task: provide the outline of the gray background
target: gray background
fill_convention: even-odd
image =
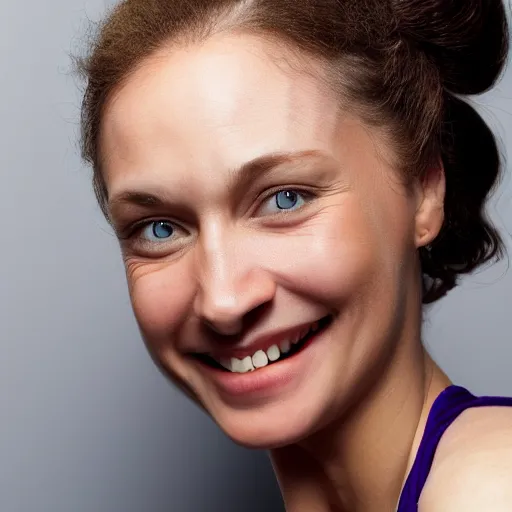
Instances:
[[[279,494],[266,455],[237,448],[218,431],[211,421],[173,389],[154,368],[142,345],[132,316],[117,245],[94,203],[87,170],[80,162],[76,144],[79,97],[74,79],[69,73],[69,53],[78,49],[86,18],[98,19],[108,4],[101,0],[0,1],[0,191],[0,512],[168,512],[281,510]],[[428,312],[426,320],[426,342],[435,358],[456,382],[482,394],[512,394],[511,358],[512,274],[505,262],[465,280],[465,284]],[[498,89],[478,100],[502,141],[503,150],[512,148],[512,73],[510,69]],[[512,250],[512,188],[509,170],[490,211]]]

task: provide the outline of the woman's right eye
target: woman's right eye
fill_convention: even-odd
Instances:
[[[147,242],[154,244],[166,242],[173,238],[176,230],[172,222],[166,221],[152,221],[145,226],[141,231],[140,237]]]
[[[119,238],[125,254],[131,254],[151,258],[159,258],[172,255],[184,247],[190,239],[190,232],[179,224],[166,220],[147,220],[129,228],[129,232],[125,235],[121,234]]]

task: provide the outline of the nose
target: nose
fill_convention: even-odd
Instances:
[[[234,244],[229,251],[226,243],[220,246],[218,239],[215,247],[208,251],[203,251],[203,256],[200,260],[197,275],[199,279],[198,290],[194,303],[194,312],[201,321],[216,333],[228,336],[236,335],[242,332],[250,316],[265,305],[270,303],[275,296],[276,284],[270,273],[256,264],[250,264],[251,255],[239,251],[237,256]]]

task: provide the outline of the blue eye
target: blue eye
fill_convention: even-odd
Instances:
[[[175,230],[171,222],[164,221],[156,221],[152,222],[145,227],[142,233],[142,237],[147,240],[151,242],[156,242],[156,243],[169,240],[174,234]]]
[[[263,214],[270,214],[282,211],[292,211],[304,206],[305,202],[306,202],[303,196],[306,195],[290,189],[285,190],[281,190],[270,197],[263,205]]]
[[[300,197],[295,191],[289,190],[279,191],[275,196],[276,200],[276,204],[279,209],[286,210],[291,209],[296,206],[299,201]]]

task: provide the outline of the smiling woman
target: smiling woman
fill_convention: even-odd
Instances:
[[[159,365],[237,444],[269,450],[288,511],[486,511],[493,496],[492,510],[510,510],[511,486],[498,484],[512,480],[512,407],[512,399],[476,397],[452,383],[426,353],[421,342],[422,304],[436,301],[456,286],[459,276],[502,254],[500,237],[483,215],[485,201],[499,175],[500,163],[494,137],[480,116],[462,97],[487,91],[499,76],[507,55],[508,32],[502,1],[492,0],[453,2],[414,0],[123,0],[106,19],[88,56],[79,63],[87,81],[82,118],[84,157],[92,164],[98,201],[120,240],[134,312],[149,351]]]

